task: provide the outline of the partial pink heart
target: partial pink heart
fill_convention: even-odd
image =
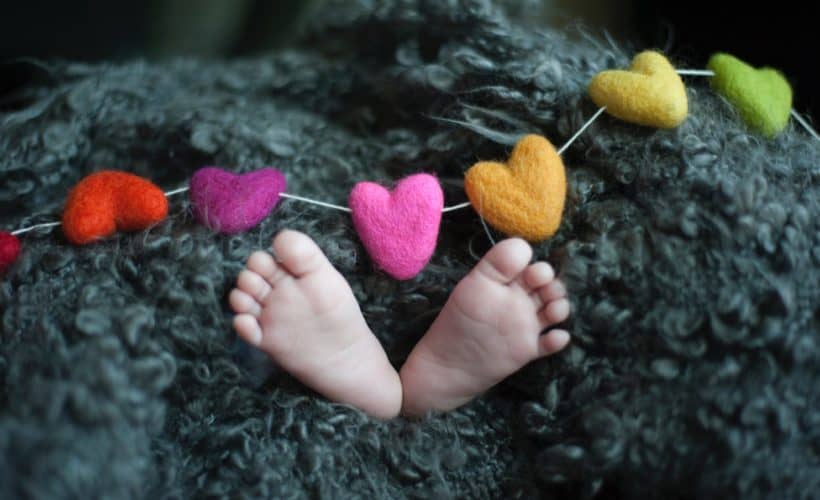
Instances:
[[[0,231],[0,273],[2,273],[12,265],[19,255],[21,247],[19,239],[15,236],[8,232]]]
[[[190,182],[190,195],[195,215],[199,221],[215,231],[228,234],[233,234],[249,230],[267,217],[279,201],[280,195],[286,188],[286,179],[283,173],[273,168],[265,168],[244,174],[238,175],[216,167],[204,167],[195,172]]]
[[[357,183],[349,197],[349,204],[354,225],[364,246],[377,266],[393,277],[402,280],[413,278],[425,267],[436,247],[443,207],[443,193],[437,178],[428,174],[415,174],[400,180],[392,192],[380,185],[369,182]]]

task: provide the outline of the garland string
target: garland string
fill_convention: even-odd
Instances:
[[[813,136],[816,140],[820,141],[820,136],[817,131],[814,130],[810,125],[807,120],[806,120],[796,111],[792,108],[791,114],[798,122],[800,124],[807,130],[809,134]]]

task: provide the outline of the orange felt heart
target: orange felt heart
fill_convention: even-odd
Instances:
[[[520,236],[532,242],[542,241],[553,235],[560,225],[566,194],[566,181],[564,165],[552,144],[546,138],[536,135],[527,135],[516,144],[507,163],[480,162],[471,167],[465,175],[465,190],[472,205],[490,224],[510,236]]]
[[[69,241],[76,244],[86,244],[110,235],[118,231],[136,231],[144,229],[165,219],[168,212],[167,198],[161,189],[146,179],[125,172],[113,171],[101,171],[83,178],[69,193],[63,214],[62,224],[64,233]]]

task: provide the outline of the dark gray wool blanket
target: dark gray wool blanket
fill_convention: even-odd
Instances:
[[[820,485],[820,327],[820,145],[794,124],[773,141],[754,136],[702,77],[687,80],[691,115],[678,129],[660,130],[632,126],[604,114],[564,155],[570,188],[562,226],[554,238],[536,246],[536,256],[554,264],[567,284],[573,304],[571,348],[547,360],[535,362],[464,408],[420,420],[379,421],[317,395],[236,339],[226,298],[245,259],[285,226],[311,235],[350,282],[368,321],[398,367],[439,310],[453,287],[490,245],[472,209],[444,214],[436,255],[418,278],[400,283],[375,270],[344,213],[286,200],[258,228],[236,236],[219,236],[194,221],[185,195],[172,197],[170,218],[145,232],[119,235],[86,247],[71,246],[58,228],[24,235],[22,257],[0,280],[0,498],[817,498]],[[364,0],[325,3],[299,45],[268,55],[226,62],[182,61],[104,65],[30,62],[35,80],[5,100],[0,122],[0,227],[7,230],[58,219],[67,191],[85,175],[101,168],[123,169],[149,178],[166,190],[183,186],[198,167],[215,164],[241,172],[271,165],[287,173],[290,192],[342,205],[357,180],[389,182],[422,170],[440,176],[448,206],[465,201],[461,174],[477,160],[504,159],[519,136],[538,132],[560,145],[596,110],[584,90],[597,71],[626,66],[638,48],[546,31],[528,22],[529,1],[499,7],[486,0]],[[674,56],[680,66],[697,64]]]

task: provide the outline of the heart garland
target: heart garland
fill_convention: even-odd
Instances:
[[[566,176],[560,154],[544,137],[529,134],[518,142],[506,163],[478,162],[465,173],[465,190],[471,204],[490,224],[509,235],[518,235],[535,242],[551,237],[560,226],[566,193]],[[303,200],[349,211],[363,244],[377,266],[396,279],[411,279],[425,267],[435,249],[443,208],[443,193],[435,176],[417,173],[401,180],[392,191],[371,182],[360,182],[353,188],[349,200],[350,209],[298,197]],[[63,232],[71,243],[86,245],[121,231],[141,231],[167,218],[168,206],[166,194],[148,180],[128,173],[104,170],[83,178],[68,194],[62,218]],[[684,121],[688,112],[687,92],[677,71],[661,53],[648,51],[636,55],[629,70],[602,71],[591,80],[588,91],[593,101],[614,116],[633,123],[661,128],[674,128]],[[233,234],[252,229],[276,207],[287,185],[284,174],[275,169],[267,168],[239,175],[214,167],[203,167],[192,176],[189,194],[196,219],[216,232]],[[768,137],[773,137],[785,128],[791,111],[792,90],[783,75],[770,68],[756,69],[728,54],[715,54],[709,61],[710,72],[695,72],[713,75],[712,86],[735,106],[749,127]],[[5,272],[20,255],[20,243],[16,235],[40,227],[60,224],[46,223],[9,233],[0,231],[0,273]]]

